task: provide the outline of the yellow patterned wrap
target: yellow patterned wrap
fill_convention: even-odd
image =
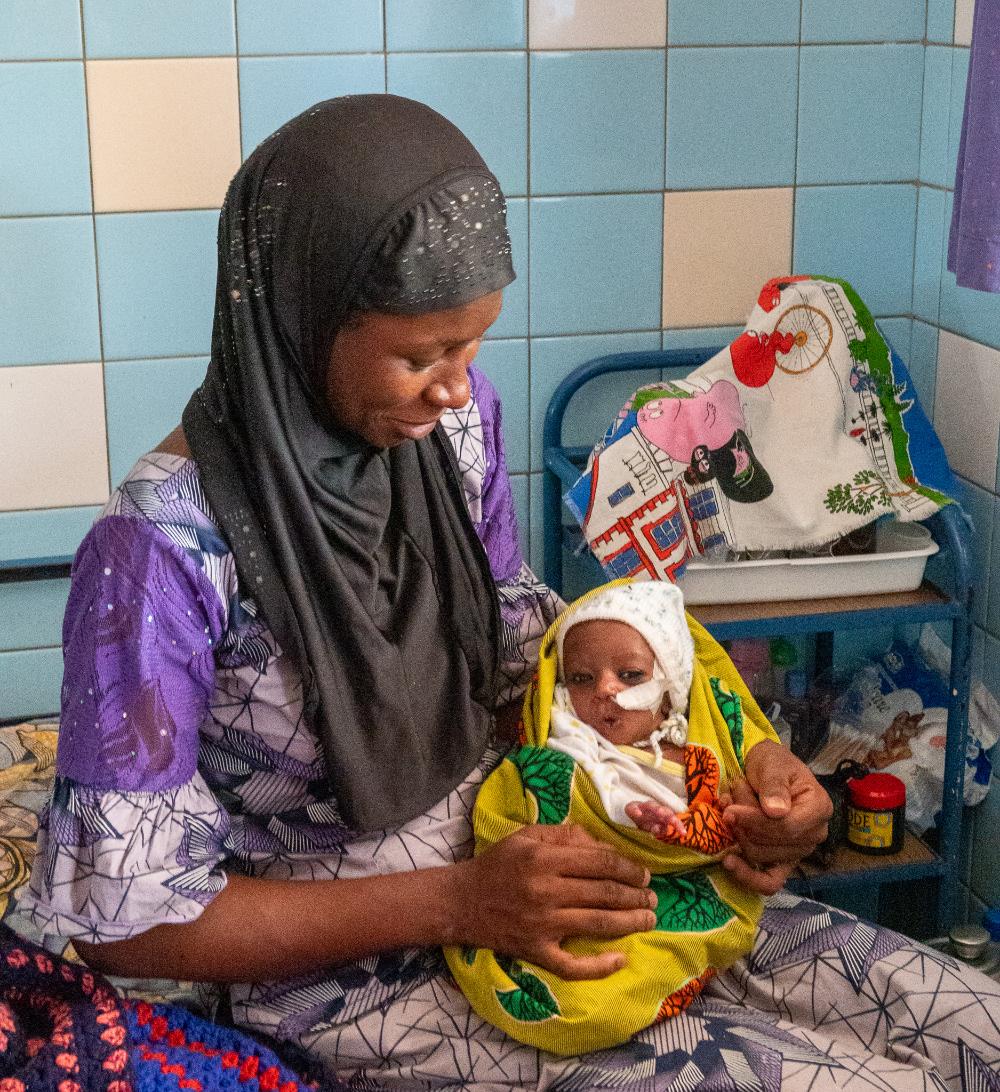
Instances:
[[[688,844],[667,844],[631,826],[612,824],[589,777],[569,756],[546,746],[553,692],[557,679],[556,634],[561,623],[595,592],[576,601],[550,628],[542,644],[538,671],[526,695],[522,715],[522,747],[511,752],[482,785],[473,812],[477,854],[528,824],[576,823],[629,858],[649,868],[658,899],[656,928],[609,941],[574,939],[564,946],[570,952],[590,955],[612,950],[626,954],[626,966],[602,980],[566,981],[539,967],[486,950],[453,947],[444,950],[451,972],[478,1015],[524,1043],[560,1054],[578,1054],[619,1044],[638,1031],[685,1008],[717,970],[725,969],[750,950],[762,907],[760,898],[735,884],[718,861],[725,853],[725,831],[713,825],[719,811],[710,806],[717,792],[741,776],[744,755],[762,739],[778,739],[723,650],[696,620],[687,615],[696,650],[684,768],[690,810],[682,816],[688,827]]]

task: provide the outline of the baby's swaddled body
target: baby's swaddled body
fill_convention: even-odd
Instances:
[[[680,591],[670,584],[615,582],[578,600],[553,625],[542,644],[538,672],[523,703],[522,746],[507,757],[482,785],[473,814],[477,854],[528,824],[574,823],[649,869],[657,900],[655,928],[613,940],[574,939],[564,945],[573,954],[623,953],[625,966],[603,979],[570,982],[540,967],[485,949],[446,949],[446,956],[455,979],[478,1014],[519,1040],[556,1053],[573,1054],[620,1044],[636,1032],[685,1008],[715,973],[749,952],[762,906],[760,898],[736,884],[719,862],[733,843],[722,819],[720,796],[741,774],[745,755],[758,741],[777,738],[720,646],[684,611]],[[668,819],[652,824],[634,804],[659,804]]]

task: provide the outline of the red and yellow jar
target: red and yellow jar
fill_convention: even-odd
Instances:
[[[849,845],[860,852],[875,855],[886,855],[899,852],[903,845],[905,830],[905,784],[898,778],[888,773],[873,773],[847,782],[847,840]]]

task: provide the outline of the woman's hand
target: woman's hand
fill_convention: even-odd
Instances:
[[[766,740],[753,747],[747,756],[745,767],[746,780],[732,786],[733,803],[725,810],[724,817],[740,845],[741,853],[725,857],[724,864],[743,885],[764,894],[774,894],[784,883],[799,861],[813,851],[826,836],[828,821],[832,814],[832,803],[807,766],[782,745]]]
[[[536,825],[517,831],[480,856],[455,866],[454,931],[448,942],[488,948],[532,962],[568,980],[600,979],[623,967],[625,956],[611,951],[595,956],[575,955],[562,949],[562,942],[575,937],[609,939],[654,927],[656,896],[648,889],[649,871],[623,857],[575,825],[546,826]]]

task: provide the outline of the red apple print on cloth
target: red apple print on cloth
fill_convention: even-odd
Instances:
[[[734,372],[738,380],[747,387],[760,387],[769,382],[776,368],[776,353],[788,354],[795,344],[795,334],[775,331],[770,334],[766,333],[744,332],[730,344],[730,350]]]

